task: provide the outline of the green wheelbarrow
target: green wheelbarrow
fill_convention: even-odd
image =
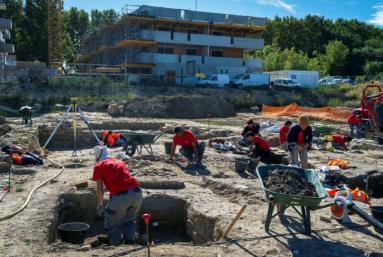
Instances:
[[[131,157],[135,154],[135,153],[137,149],[138,154],[142,154],[142,148],[145,148],[147,152],[151,155],[153,155],[153,151],[151,146],[157,139],[161,137],[164,133],[158,134],[160,135],[154,134],[151,133],[154,131],[150,131],[147,133],[136,133],[132,132],[128,133],[123,133],[121,134],[126,140],[122,149],[127,152],[125,153]]]
[[[314,210],[321,202],[321,201],[327,197],[327,193],[323,187],[321,183],[317,177],[314,171],[289,166],[275,165],[268,166],[261,166],[256,169],[259,180],[264,191],[267,199],[269,201],[269,205],[267,217],[265,225],[265,231],[268,233],[271,220],[277,216],[282,216],[287,208],[292,207],[303,219],[305,228],[305,232],[307,235],[311,235],[310,209]],[[278,193],[269,190],[264,187],[263,180],[269,176],[268,172],[276,169],[285,170],[289,169],[297,171],[302,177],[308,180],[314,184],[319,197],[315,197],[297,196]],[[277,213],[273,215],[275,205],[277,208]],[[296,208],[301,206],[301,212]]]
[[[346,125],[343,125],[335,127],[317,126],[313,126],[315,130],[314,132],[314,136],[319,137],[321,137],[321,135],[328,135],[336,131],[345,126]]]

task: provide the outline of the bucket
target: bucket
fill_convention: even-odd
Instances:
[[[259,160],[257,159],[249,159],[248,162],[247,168],[246,170],[250,172],[256,172],[257,164],[258,166]]]
[[[235,170],[237,173],[241,173],[245,172],[246,168],[247,170],[249,160],[248,159],[240,158],[236,158],[235,161]]]
[[[379,222],[383,223],[383,206],[371,206],[371,211],[372,217],[379,221]],[[383,234],[383,231],[377,227],[374,226],[375,231],[379,233]]]
[[[62,241],[65,242],[75,244],[80,244],[84,243],[84,240],[86,236],[87,232],[90,226],[84,223],[75,222],[73,223],[69,223],[63,224],[59,226],[59,229],[61,236]]]
[[[172,153],[171,152],[172,146],[173,146],[173,142],[165,142],[164,145],[165,149],[165,153],[168,154]]]

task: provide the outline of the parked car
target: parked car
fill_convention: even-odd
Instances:
[[[318,84],[322,84],[329,85],[334,83],[334,79],[330,78],[323,78],[325,79],[320,79],[318,82]]]
[[[343,79],[342,81],[341,79],[341,84],[348,84],[353,85],[357,85],[359,84],[355,81],[350,79]]]
[[[229,75],[225,74],[213,74],[208,76],[204,79],[196,82],[195,86],[198,87],[200,87],[204,85],[207,86],[211,86],[223,88],[228,88],[230,83]]]
[[[269,75],[267,74],[239,74],[243,76],[236,75],[230,82],[232,87],[240,88],[252,86],[269,86]]]
[[[286,87],[292,87],[301,86],[300,84],[296,82],[291,79],[286,78],[283,78],[279,79],[274,79],[274,83],[273,87],[285,86]]]

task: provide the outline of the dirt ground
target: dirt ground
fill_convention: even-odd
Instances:
[[[287,209],[285,215],[272,219],[269,232],[265,232],[265,222],[269,204],[258,180],[256,172],[236,173],[235,168],[235,158],[244,157],[229,151],[227,152],[206,148],[204,162],[206,169],[186,169],[186,163],[180,160],[175,162],[166,161],[169,156],[165,154],[164,143],[172,141],[173,134],[165,133],[153,146],[154,157],[149,156],[144,150],[143,155],[136,154],[125,162],[131,174],[139,181],[155,183],[159,188],[143,187],[144,203],[140,214],[137,232],[138,239],[144,234],[141,215],[146,212],[153,216],[151,222],[159,222],[159,225],[150,227],[158,238],[154,238],[154,245],[150,248],[151,256],[329,256],[366,256],[370,253],[383,253],[382,235],[376,232],[373,227],[357,215],[350,216],[352,223],[342,223],[330,218],[330,208],[311,212],[312,236],[304,235],[304,224],[301,217],[291,208]],[[91,188],[95,185],[91,180],[95,163],[92,146],[77,149],[77,156],[72,156],[74,148],[50,149],[48,144],[48,157],[64,166],[64,170],[55,178],[36,190],[26,208],[13,217],[0,221],[0,256],[147,256],[147,248],[139,244],[134,246],[124,245],[113,247],[102,245],[83,252],[77,251],[81,246],[62,242],[58,237],[58,226],[60,222],[83,221],[91,225],[91,230],[85,243],[90,243],[92,238],[103,235],[101,218],[96,215],[96,191]],[[19,209],[24,203],[33,188],[55,175],[62,169],[46,160],[44,166],[32,167],[12,166],[11,183],[11,193],[0,192],[0,218]],[[222,126],[218,126],[220,120],[212,120],[210,124],[191,120],[112,118],[107,113],[84,113],[90,122],[111,122],[128,121],[140,123],[162,122],[170,126],[177,124],[212,130],[217,129],[230,131],[228,139],[232,142],[238,140],[246,119],[254,118],[262,122],[268,118],[248,113],[241,113],[234,117],[222,120]],[[330,159],[345,158],[358,168],[353,170],[363,176],[371,169],[382,170],[381,150],[364,150],[361,154],[339,151],[325,153],[313,150],[309,152],[309,162],[316,167],[324,166]],[[62,114],[42,114],[35,118],[32,127],[21,125],[19,119],[7,118],[7,122],[17,130],[0,138],[3,144],[19,137],[27,144],[29,132],[38,130],[38,125],[56,125]],[[244,205],[248,206],[225,240],[220,241],[220,237],[240,210]],[[4,170],[0,175],[0,189],[8,185],[8,173]],[[77,190],[73,184],[88,180],[90,189]],[[383,206],[383,198],[372,197],[372,205]],[[369,214],[369,205],[358,202],[354,203]],[[112,156],[123,151],[120,147],[108,149]],[[273,123],[282,124],[286,118],[273,118]],[[110,197],[105,192],[104,205]],[[321,204],[330,202],[332,198],[328,197]],[[21,188],[25,191],[16,192],[16,188]],[[148,132],[140,130],[136,132]]]

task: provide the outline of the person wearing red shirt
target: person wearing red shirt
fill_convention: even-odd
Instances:
[[[361,115],[357,115],[353,114],[349,116],[348,121],[350,129],[350,136],[353,140],[354,136],[354,127],[356,127],[357,131],[357,139],[361,139],[361,133],[360,126],[362,122],[361,117],[362,119]]]
[[[338,149],[342,146],[344,147],[344,150],[348,150],[347,146],[346,148],[346,143],[353,141],[351,140],[353,139],[349,136],[333,135],[333,139],[332,146]]]
[[[134,244],[136,220],[138,216],[143,200],[142,192],[136,179],[131,176],[124,162],[120,160],[110,157],[106,147],[97,146],[94,148],[97,165],[95,166],[92,180],[97,182],[97,198],[98,202],[97,213],[100,217],[104,214],[104,229],[109,239],[109,245],[120,246],[121,236],[122,232],[126,244]],[[104,213],[103,203],[104,197],[104,190],[103,184],[110,193],[109,195],[110,199],[107,203]]]
[[[179,144],[181,147],[179,151],[185,157],[189,158],[189,162],[196,162],[197,167],[203,169],[207,167],[202,164],[203,155],[205,150],[206,143],[203,141],[199,143],[194,135],[191,131],[187,130],[183,130],[181,126],[176,126],[173,130],[175,134],[173,138],[173,145],[171,150],[171,154],[169,160],[173,160],[176,148]],[[194,152],[194,158],[192,157]]]
[[[309,118],[306,116],[300,116],[298,120],[298,124],[292,126],[288,133],[287,138],[288,147],[290,152],[288,159],[290,163],[293,160],[299,166],[304,169],[308,169],[308,151],[311,150],[311,145],[313,136],[312,133],[312,129],[309,123]],[[289,145],[295,142],[297,145],[294,151],[294,156],[293,156],[291,147]],[[298,156],[299,154],[300,162],[298,160]]]
[[[287,121],[283,124],[285,125],[281,127],[279,133],[279,140],[280,144],[284,150],[288,150],[287,143],[286,138],[287,140],[287,135],[289,131],[291,126],[292,126],[292,122],[291,121]]]
[[[250,131],[245,134],[246,141],[252,141],[254,145],[254,147],[249,155],[249,157],[251,157],[256,158],[261,157],[260,161],[272,163],[272,156],[269,145],[267,143],[264,139],[258,136],[256,136],[254,132]]]

